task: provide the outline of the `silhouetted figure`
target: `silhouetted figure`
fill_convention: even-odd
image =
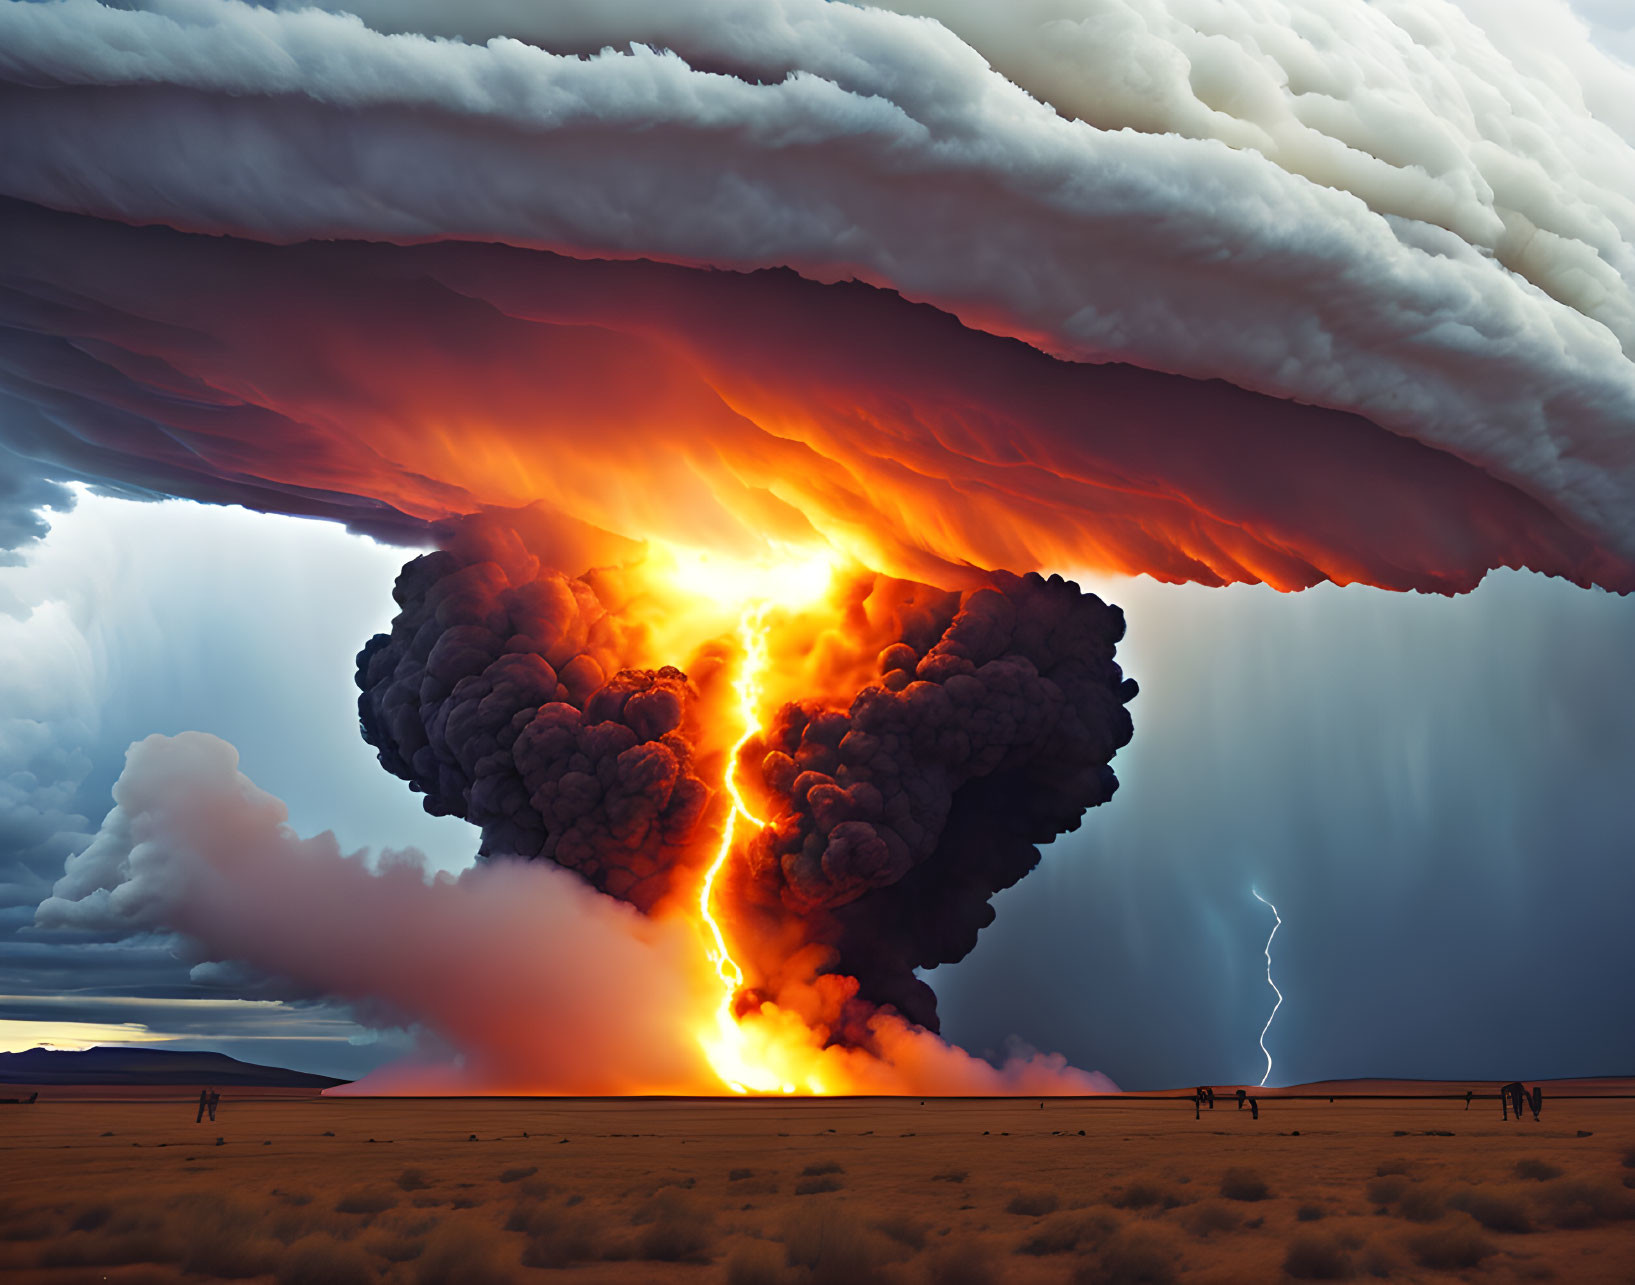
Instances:
[[[1473,1098],[1473,1090],[1467,1090],[1465,1097],[1465,1110],[1469,1111]]]
[[[1248,1100],[1252,1115],[1252,1119],[1257,1120],[1259,1115],[1258,1099],[1251,1097]]]
[[[1527,1099],[1527,1090],[1521,1082],[1511,1082],[1501,1088],[1501,1106],[1503,1118],[1508,1119],[1510,1109],[1514,1109],[1515,1117],[1519,1123],[1523,1116],[1524,1105]]]
[[[1542,1107],[1543,1095],[1541,1086],[1535,1085],[1531,1091],[1530,1104],[1533,1117],[1537,1122]]]
[[[1236,1090],[1237,1109],[1241,1111],[1244,1107],[1247,1099],[1247,1093],[1245,1088],[1240,1088]]]
[[[209,1118],[213,1122],[215,1121],[217,1109],[220,1101],[220,1094],[212,1089],[209,1094],[207,1105]]]
[[[206,1090],[201,1089],[198,1101],[198,1109],[196,1117],[196,1123],[203,1121],[208,1105],[208,1095]]]

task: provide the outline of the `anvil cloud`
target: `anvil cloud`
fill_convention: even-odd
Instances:
[[[0,194],[10,197],[0,353],[7,444],[46,473],[392,524],[540,497],[623,536],[806,527],[888,569],[923,574],[965,562],[1027,570],[1064,559],[1181,580],[1340,581],[1457,592],[1500,564],[1628,589],[1635,583],[1630,422],[1635,419],[1635,164],[1613,91],[1629,73],[1602,57],[1596,97],[1451,5],[1113,3],[930,4],[912,13],[832,3],[529,6],[350,5],[363,15],[207,1],[13,3],[0,7]],[[683,494],[633,501],[608,476],[633,439],[667,448]],[[233,240],[124,229],[151,222]]]

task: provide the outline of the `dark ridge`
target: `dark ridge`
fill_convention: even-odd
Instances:
[[[39,1085],[186,1085],[329,1088],[348,1081],[310,1073],[243,1062],[220,1053],[143,1048],[97,1047],[88,1050],[72,1051],[37,1048],[23,1052],[0,1054],[0,1083]]]

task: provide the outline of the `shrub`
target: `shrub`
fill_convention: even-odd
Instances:
[[[1200,1203],[1186,1213],[1183,1224],[1192,1235],[1205,1239],[1216,1232],[1224,1233],[1236,1230],[1242,1224],[1242,1215],[1231,1207],[1217,1200],[1209,1200]]]
[[[1081,1247],[1099,1245],[1119,1228],[1118,1219],[1103,1213],[1054,1215],[1035,1225],[1028,1237],[1017,1246],[1016,1252],[1034,1256],[1043,1256],[1070,1252]]]
[[[1171,1209],[1182,1203],[1179,1197],[1171,1190],[1151,1180],[1145,1179],[1135,1179],[1116,1191],[1108,1201],[1116,1207],[1128,1209],[1143,1209],[1159,1205],[1166,1209]]]
[[[1075,1285],[1168,1285],[1176,1279],[1171,1257],[1162,1243],[1148,1233],[1124,1230],[1109,1238],[1094,1259],[1084,1265],[1074,1277]]]
[[[900,1212],[877,1220],[871,1224],[874,1229],[907,1248],[917,1251],[924,1249],[931,1229],[930,1224]]]
[[[1003,1275],[997,1271],[987,1247],[979,1242],[962,1242],[942,1245],[929,1256],[925,1265],[924,1278],[926,1285],[991,1285],[1003,1279]]]
[[[830,1205],[802,1206],[783,1223],[783,1239],[788,1265],[806,1272],[806,1285],[883,1285],[892,1278],[887,1265],[903,1256],[899,1249],[883,1237]]]
[[[1561,1179],[1546,1184],[1538,1191],[1548,1221],[1558,1228],[1585,1228],[1611,1222],[1635,1219],[1635,1196],[1608,1181],[1577,1179]]]
[[[1420,1223],[1434,1222],[1444,1214],[1444,1204],[1442,1195],[1434,1189],[1417,1185],[1410,1187],[1402,1193],[1399,1204],[1399,1213],[1407,1220]]]
[[[275,1274],[276,1285],[375,1285],[376,1274],[373,1262],[360,1248],[325,1236],[313,1236],[295,1243],[280,1257]]]
[[[589,1211],[573,1206],[522,1205],[514,1209],[506,1225],[507,1230],[522,1231],[528,1238],[522,1257],[523,1264],[530,1267],[559,1268],[603,1257],[600,1248],[601,1229],[598,1221]]]
[[[407,1168],[399,1176],[396,1181],[399,1188],[406,1192],[411,1192],[425,1189],[430,1185],[423,1171],[417,1168]]]
[[[1399,1176],[1405,1176],[1410,1174],[1412,1170],[1411,1162],[1404,1158],[1391,1158],[1379,1162],[1376,1168],[1376,1177]]]
[[[1527,1233],[1535,1229],[1527,1206],[1516,1194],[1485,1188],[1469,1188],[1455,1193],[1447,1199],[1449,1205],[1466,1213],[1488,1230],[1510,1233]]]
[[[1635,1146],[1625,1148],[1622,1154],[1622,1167],[1635,1169]]]
[[[712,1213],[676,1191],[669,1190],[657,1195],[637,1216],[648,1224],[637,1239],[637,1255],[644,1260],[671,1262],[709,1262],[716,1237]]]
[[[1547,1181],[1561,1176],[1563,1171],[1560,1167],[1538,1158],[1523,1158],[1516,1161],[1514,1168],[1515,1175],[1522,1180]]]
[[[240,1201],[216,1195],[190,1195],[175,1202],[176,1215],[172,1225],[186,1248],[180,1262],[183,1272],[232,1279],[238,1279],[270,1273],[277,1262],[279,1247],[266,1233],[260,1211]]]
[[[961,1169],[951,1169],[941,1171],[931,1176],[933,1181],[961,1184],[967,1181],[969,1175],[967,1170]]]
[[[763,1242],[750,1242],[737,1247],[729,1258],[726,1267],[726,1285],[780,1285],[783,1280],[781,1257],[774,1247]]]
[[[1290,1240],[1283,1264],[1284,1270],[1291,1277],[1301,1280],[1346,1280],[1356,1273],[1350,1253],[1336,1236],[1307,1231],[1298,1233]]]
[[[398,1199],[385,1189],[359,1189],[345,1194],[336,1202],[335,1211],[339,1213],[372,1216],[393,1208],[397,1205]]]
[[[1042,1216],[1055,1212],[1059,1205],[1059,1200],[1056,1192],[1045,1190],[1036,1190],[1016,1194],[1006,1206],[1007,1212],[1018,1215],[1031,1216]]]
[[[793,1194],[800,1195],[818,1194],[842,1190],[843,1185],[839,1180],[831,1176],[801,1178],[796,1181]]]
[[[754,1177],[754,1171],[747,1168],[734,1168],[729,1171],[728,1176],[729,1182],[737,1182],[747,1180]]]
[[[1419,1233],[1409,1238],[1408,1247],[1422,1266],[1436,1270],[1450,1271],[1478,1267],[1483,1260],[1497,1252],[1497,1247],[1472,1224],[1461,1223]]]
[[[511,1184],[533,1176],[538,1173],[538,1166],[508,1168],[500,1173],[498,1180],[503,1184]]]
[[[1326,1215],[1326,1211],[1318,1205],[1307,1203],[1299,1206],[1296,1211],[1297,1221],[1304,1222],[1321,1221]]]
[[[106,1203],[99,1203],[85,1207],[70,1220],[70,1229],[78,1231],[94,1231],[99,1229],[111,1219],[113,1212],[112,1206]]]
[[[417,1262],[414,1277],[416,1285],[512,1285],[520,1273],[499,1259],[499,1246],[492,1235],[477,1226],[451,1222],[438,1230],[429,1240],[424,1253]]]
[[[846,1170],[834,1160],[815,1162],[808,1165],[801,1172],[801,1176],[812,1177],[835,1174],[843,1174]]]
[[[1261,1201],[1270,1195],[1267,1184],[1256,1172],[1245,1168],[1235,1167],[1227,1169],[1222,1177],[1220,1185],[1220,1194],[1229,1199],[1248,1202]]]
[[[1365,1185],[1364,1192],[1369,1202],[1376,1205],[1390,1205],[1401,1199],[1408,1187],[1407,1179],[1399,1176],[1384,1176],[1369,1180]]]

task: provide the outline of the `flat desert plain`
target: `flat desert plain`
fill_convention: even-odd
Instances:
[[[1307,1085],[1315,1100],[1261,1091],[1258,1121],[1223,1092],[1213,1112],[1179,1099],[593,1099],[370,1099],[241,1093],[224,1095],[217,1122],[194,1123],[196,1091],[45,1090],[36,1106],[0,1105],[0,1275],[17,1282],[256,1280],[284,1285],[466,1285],[553,1280],[946,1285],[968,1282],[1242,1282],[1339,1279],[1635,1282],[1635,1097],[1568,1097],[1574,1085],[1547,1085],[1542,1120],[1504,1121],[1494,1097],[1463,1103],[1464,1085],[1374,1083]],[[1451,1098],[1347,1099],[1345,1092],[1457,1095]],[[1578,1090],[1635,1095],[1635,1082],[1604,1081]]]

